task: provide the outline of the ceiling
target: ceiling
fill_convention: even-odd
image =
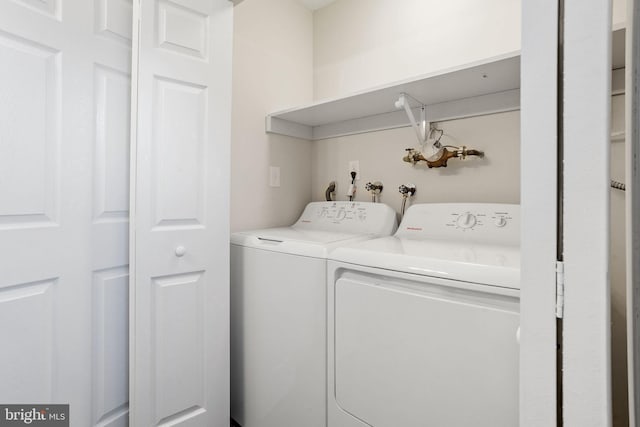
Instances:
[[[326,6],[336,1],[337,0],[297,0],[306,7],[311,10],[316,10]]]

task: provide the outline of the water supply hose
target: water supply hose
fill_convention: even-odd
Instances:
[[[399,192],[402,196],[401,215],[402,216],[404,216],[406,205],[407,199],[415,194],[416,190],[416,186],[412,184],[410,184],[404,185],[404,184],[399,187]]]
[[[332,195],[335,191],[336,186],[336,182],[335,181],[331,181],[329,184],[329,185],[325,191],[325,195],[326,201],[333,201],[332,196]]]

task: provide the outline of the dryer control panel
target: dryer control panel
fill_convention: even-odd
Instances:
[[[359,233],[381,235],[389,235],[394,233],[397,227],[396,212],[385,204],[380,203],[337,201],[334,202],[313,202],[308,204],[300,218],[292,227],[296,228],[351,233]]]
[[[432,204],[418,204],[410,207],[400,225],[396,236],[405,238],[477,241],[489,244],[500,244],[519,245],[520,225],[520,206],[513,204],[459,203],[436,203]]]

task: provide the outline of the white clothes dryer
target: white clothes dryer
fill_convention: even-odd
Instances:
[[[388,205],[358,202],[315,202],[308,205],[297,222],[293,226],[235,233],[231,237],[231,417],[243,427],[326,427],[326,338],[327,313],[326,290],[327,254],[333,249],[345,244],[393,234],[397,227],[396,213]]]
[[[520,226],[518,205],[488,204],[419,204],[408,210],[395,235],[339,248],[330,254],[328,266],[328,419],[329,427],[395,427],[399,426],[470,427],[512,427],[518,425],[519,305]]]

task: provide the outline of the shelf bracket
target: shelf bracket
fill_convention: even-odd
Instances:
[[[416,136],[421,146],[424,146],[427,139],[427,130],[429,126],[426,121],[426,106],[405,93],[401,93],[399,99],[395,103],[395,107],[398,109],[404,108],[405,111],[409,119],[410,123],[416,134]],[[417,122],[416,120],[409,102],[409,97],[420,104],[421,113],[420,122]]]

